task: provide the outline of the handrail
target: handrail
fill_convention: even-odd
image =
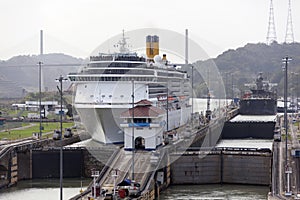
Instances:
[[[0,159],[1,161],[2,157],[6,155],[6,153],[10,152],[14,147],[12,146],[8,146],[6,147],[0,151]]]
[[[119,154],[121,152],[120,149],[115,150],[114,152],[109,159],[105,165],[102,169],[99,176],[96,181],[98,184],[100,181],[107,172],[109,169],[109,167],[114,160],[120,156],[117,156],[117,154]],[[88,186],[86,190],[85,189],[82,193],[75,195],[77,196],[72,197],[71,200],[76,200],[81,199],[81,197],[86,195],[91,192],[92,187],[93,183],[93,180]]]
[[[158,162],[156,167],[152,172],[151,174],[150,172],[146,180],[146,182],[147,184],[144,185],[141,190],[141,193],[144,193],[145,195],[144,191],[149,188],[150,184],[151,184],[150,180],[154,179],[155,174],[158,169],[159,165],[160,167],[161,162],[163,159],[165,155],[165,151],[163,151],[163,153],[159,160],[159,162]]]

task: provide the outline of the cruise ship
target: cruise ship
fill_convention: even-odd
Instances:
[[[99,52],[97,56],[91,56],[88,63],[78,73],[71,73],[67,76],[75,86],[75,92],[74,105],[84,126],[93,139],[106,144],[113,143],[124,143],[124,132],[120,126],[123,121],[120,117],[121,113],[133,106],[133,103],[143,100],[151,101],[153,105],[165,110],[166,116],[164,121],[165,127],[165,131],[174,129],[187,123],[191,115],[191,107],[189,103],[191,89],[188,73],[182,70],[179,64],[171,64],[164,53],[162,57],[159,54],[159,37],[156,35],[150,35],[146,36],[146,56],[141,56],[136,52],[131,52],[127,47],[127,39],[123,33],[122,37],[118,43],[119,52],[113,53],[103,53]]]

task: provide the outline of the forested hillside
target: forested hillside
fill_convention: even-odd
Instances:
[[[237,96],[239,91],[243,90],[244,84],[251,82],[255,79],[259,72],[263,72],[265,79],[269,79],[272,83],[278,83],[278,94],[282,96],[283,81],[282,58],[288,56],[292,58],[288,66],[289,78],[289,88],[294,88],[295,94],[300,88],[297,83],[297,78],[300,86],[300,75],[296,75],[300,73],[300,43],[282,44],[275,43],[268,45],[261,43],[256,44],[249,44],[235,50],[231,49],[226,51],[217,57],[216,58],[204,61],[198,61],[201,66],[209,65],[213,61],[219,69],[220,72],[223,78],[224,84],[227,82],[226,88],[228,96],[232,95],[232,88],[234,88],[235,96]],[[200,80],[196,78],[195,80]],[[203,96],[203,91],[201,92]]]

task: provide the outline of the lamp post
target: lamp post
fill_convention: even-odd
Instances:
[[[41,94],[41,74],[42,76],[41,71],[41,67],[43,63],[40,61],[39,63],[38,61],[39,69],[39,137],[37,138],[42,138],[42,118],[41,109],[42,111],[41,104],[41,97],[42,99]]]
[[[225,76],[226,76],[225,79],[225,93],[226,107],[226,111],[227,109],[228,105],[227,96],[227,82],[228,78],[228,74],[226,71]],[[227,113],[228,112],[226,112],[226,113]]]
[[[192,115],[194,112],[194,65],[192,65],[192,74],[191,72],[192,76]]]
[[[232,101],[234,98],[234,85],[233,74],[231,74],[232,82]]]
[[[295,86],[296,94],[296,113],[298,113],[298,98],[299,92],[298,94],[299,86],[298,88],[299,84],[299,73],[295,72],[294,73],[296,76],[296,88]]]
[[[132,180],[134,180],[134,156],[135,146],[134,131],[134,79],[132,79]]]
[[[298,112],[298,104],[299,90],[299,73],[296,73],[297,77],[297,87],[296,94],[297,98],[296,101],[297,105],[296,103],[297,114]]]
[[[286,135],[285,140],[285,166],[286,172],[285,170],[286,175],[286,179],[287,185],[286,194],[290,193],[289,182],[288,164],[288,127],[287,110],[287,106],[288,80],[288,63],[291,59],[291,58],[287,56],[282,59],[282,60],[285,65],[284,65],[283,69],[285,73],[284,76],[284,117],[285,135]]]
[[[61,75],[60,76],[56,81],[59,81],[60,85],[60,89],[57,85],[57,88],[60,93],[60,104],[61,102],[60,109],[60,142],[60,200],[63,200],[63,151],[62,134],[62,129],[63,131],[62,124],[62,118],[63,112],[62,108],[63,100],[63,92],[62,82],[68,80]]]

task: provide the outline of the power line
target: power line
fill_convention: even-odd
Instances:
[[[43,68],[46,67],[58,67],[71,66],[75,67],[82,66],[85,64],[74,63],[74,64],[72,63],[70,64],[43,64]],[[36,67],[36,64],[29,64],[23,65],[25,64],[19,65],[1,65],[0,63],[0,68],[5,67]]]

